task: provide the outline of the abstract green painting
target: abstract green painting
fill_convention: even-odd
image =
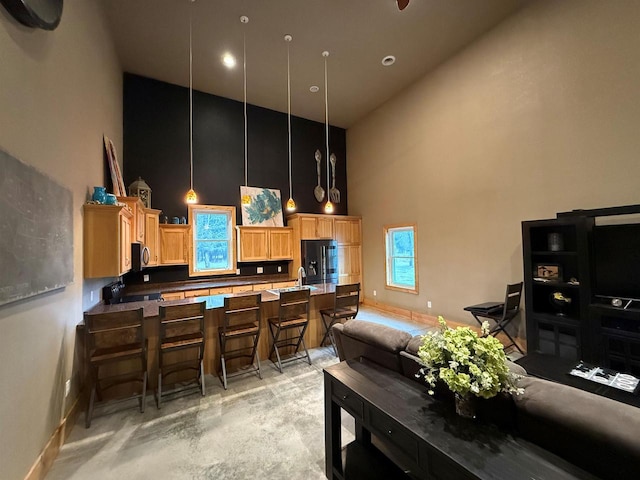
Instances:
[[[273,226],[280,227],[284,226],[283,219],[282,204],[280,190],[257,187],[240,186],[241,199],[245,200],[241,202],[242,218],[242,224],[246,226]]]

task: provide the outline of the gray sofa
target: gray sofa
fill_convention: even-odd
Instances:
[[[500,395],[489,400],[478,400],[478,421],[493,422],[579,466],[589,472],[604,479],[640,479],[640,408],[625,404],[565,385],[530,376],[518,364],[510,364],[511,370],[524,376],[518,384],[526,390],[523,395]],[[379,324],[360,320],[351,320],[343,324],[333,325],[332,330],[340,360],[364,358],[398,372],[418,382],[423,381],[415,376],[421,366],[417,362],[417,351],[421,343],[421,337]]]

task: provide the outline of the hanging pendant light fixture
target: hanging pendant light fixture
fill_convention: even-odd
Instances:
[[[325,92],[325,122],[326,144],[327,172],[327,192],[329,192],[329,161],[330,157],[329,146],[329,128],[328,105],[328,86],[327,63],[327,59],[329,55],[329,51],[325,51],[321,54],[324,58],[324,70]],[[327,201],[324,208],[324,212],[328,214],[333,213],[334,209],[333,203],[331,201],[327,193]]]
[[[247,129],[247,85],[246,62],[246,32],[243,27],[243,97],[244,133],[244,186],[248,187],[248,145],[247,136],[248,138]],[[251,197],[246,193],[241,196],[241,205],[251,205]],[[240,20],[243,25],[247,24],[250,19],[246,16],[241,16]]]
[[[192,6],[190,6],[189,11],[189,110],[190,114],[189,127],[190,162],[190,188],[185,197],[186,203],[193,204],[197,203],[197,195],[193,188],[193,104],[192,99],[193,95],[192,78]],[[192,4],[196,1],[194,0],[190,0]]]
[[[292,40],[292,35],[285,35],[284,39],[287,44],[287,82],[288,104],[288,155],[289,177],[289,186],[290,194],[286,206],[287,211],[292,212],[296,210],[296,205],[292,195],[292,155],[291,132],[291,98],[290,75],[290,44]]]

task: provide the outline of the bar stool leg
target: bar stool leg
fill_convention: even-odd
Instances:
[[[200,363],[200,379],[202,396],[205,396],[205,382],[204,373],[203,360],[201,360]]]
[[[143,383],[141,396],[140,401],[140,412],[144,414],[146,403],[146,396],[147,376],[147,372],[145,371],[143,375]]]
[[[302,330],[300,335],[301,335],[300,339],[307,358],[308,364],[311,365],[311,360],[310,355],[307,349],[306,345],[304,341],[303,334],[304,336],[304,330],[306,330],[306,325],[305,327],[300,330]]]
[[[92,386],[90,396],[89,403],[85,417],[85,428],[89,428],[91,424],[92,416],[93,412],[96,393],[96,388],[95,384],[92,384]]]
[[[157,408],[160,409],[161,407],[162,384],[162,375],[161,371],[159,371],[158,376],[157,397],[156,401],[157,403]]]
[[[277,359],[277,365],[280,373],[283,373],[282,365],[277,344],[280,334],[281,330],[280,326],[275,327],[271,324],[269,324],[273,342],[272,350],[269,356],[271,358],[273,352],[275,352]],[[277,328],[274,334],[273,328]]]
[[[261,380],[262,379],[261,372],[261,367],[260,363],[259,356],[257,353],[257,346],[259,338],[259,337],[258,333],[255,337],[253,350],[252,359],[251,359],[253,364],[254,357],[255,358],[257,365],[257,370],[258,376]]]

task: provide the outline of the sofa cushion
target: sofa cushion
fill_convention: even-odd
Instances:
[[[523,436],[560,455],[585,469],[598,474],[604,478],[636,478],[637,472],[629,469],[629,465],[640,466],[640,443],[637,436],[640,431],[640,409],[611,399],[568,386],[533,377],[523,377],[518,384],[525,389],[524,394],[513,396],[517,409],[519,431]]]
[[[408,343],[412,339],[409,333],[379,324],[361,320],[350,320],[344,323],[343,333],[379,348],[395,353],[405,349]]]
[[[417,357],[417,353],[419,348],[422,344],[422,339],[423,335],[417,335],[413,337],[412,337],[410,341],[408,343],[406,349],[407,352]]]

